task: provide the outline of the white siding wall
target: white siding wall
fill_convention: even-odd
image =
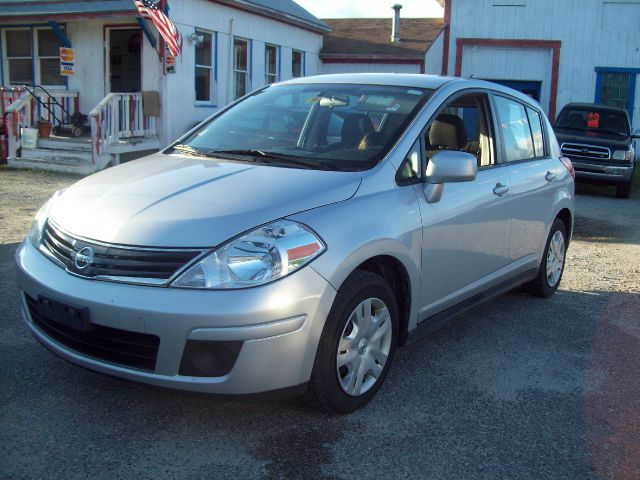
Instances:
[[[445,33],[441,32],[431,46],[427,52],[425,56],[425,74],[440,75],[442,72],[442,58],[443,44],[444,34]]]
[[[640,2],[633,0],[525,0],[526,7],[497,7],[493,4],[504,4],[508,2],[492,0],[452,0],[451,33],[449,64],[449,74],[455,73],[456,41],[457,37],[478,38],[558,40],[562,42],[559,73],[558,110],[568,102],[577,101],[593,102],[595,98],[596,74],[594,67],[613,67],[640,68]],[[640,88],[637,88],[633,123],[640,126]],[[492,55],[495,59],[505,54],[496,50]],[[526,62],[522,61],[521,67],[526,69]],[[469,70],[462,73],[476,73]]]
[[[321,74],[328,74],[355,73],[420,73],[420,65],[416,64],[392,64],[370,63],[323,63],[321,67]]]

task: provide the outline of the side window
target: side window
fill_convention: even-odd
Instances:
[[[506,162],[511,162],[533,158],[536,156],[528,118],[524,105],[515,101],[499,96],[495,96],[498,117],[500,128],[504,141],[505,154],[504,157]]]
[[[407,185],[421,177],[421,153],[420,138],[413,145],[402,164],[398,173],[397,178],[399,185]]]
[[[528,119],[530,124],[534,147],[534,152],[536,157],[545,157],[544,139],[542,127],[541,118],[539,113],[532,109],[527,107],[527,111]]]
[[[491,118],[486,94],[475,93],[461,96],[452,100],[438,113],[429,126],[425,134],[426,156],[427,161],[437,152],[443,150],[456,150],[470,153],[478,159],[478,167],[485,167],[495,164],[493,151],[494,137],[491,126]]]

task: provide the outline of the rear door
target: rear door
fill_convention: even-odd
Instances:
[[[541,112],[530,106],[511,97],[495,94],[493,97],[502,145],[502,160],[508,172],[511,184],[510,205],[512,216],[508,256],[515,270],[519,273],[538,267],[540,253],[545,245],[547,228],[553,214],[554,196],[561,173],[562,164],[557,160],[551,157]]]

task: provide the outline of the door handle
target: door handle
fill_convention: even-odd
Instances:
[[[556,177],[556,173],[555,173],[552,171],[547,171],[545,178],[548,182],[550,182],[554,181]]]
[[[509,187],[510,186],[499,183],[494,187],[493,192],[494,194],[500,197],[507,193],[509,191]]]

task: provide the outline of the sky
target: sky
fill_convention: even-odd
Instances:
[[[406,17],[443,17],[443,9],[439,6],[435,0],[401,0],[397,1],[391,0],[294,0],[301,6],[318,18],[350,18],[354,17],[375,18],[391,18],[393,14],[392,5],[399,2],[403,7],[401,11],[401,16]]]

